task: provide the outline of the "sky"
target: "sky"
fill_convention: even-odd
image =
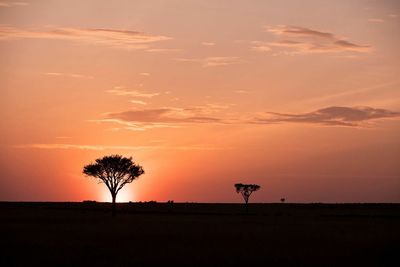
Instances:
[[[110,201],[111,197],[105,186],[82,174],[83,166],[104,155],[119,154],[131,158],[145,170],[144,174],[120,191],[117,201],[242,202],[233,185],[237,183],[256,183],[262,188],[251,196],[250,202],[279,202],[279,198],[286,198],[287,202],[400,202],[400,2],[396,1],[351,0],[347,1],[231,0],[176,1],[148,0],[138,1],[0,0],[0,201],[78,201],[87,200]]]

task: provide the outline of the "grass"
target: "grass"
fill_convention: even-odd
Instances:
[[[164,265],[177,264],[187,266],[220,266],[233,265],[252,266],[256,265],[265,266],[287,265],[306,266],[400,266],[400,261],[398,257],[400,234],[400,204],[249,204],[249,215],[244,214],[244,206],[239,204],[155,203],[130,203],[118,204],[118,214],[116,218],[111,217],[111,207],[109,203],[22,203],[2,202],[0,206],[1,251],[3,255],[0,259],[0,266],[30,266],[34,265],[67,266],[140,266],[153,264]]]

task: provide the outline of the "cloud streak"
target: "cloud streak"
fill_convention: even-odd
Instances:
[[[225,148],[207,145],[208,144],[198,144],[187,146],[163,146],[159,145],[155,146],[128,146],[106,145],[90,145],[68,144],[59,144],[61,143],[46,144],[31,144],[17,145],[13,148],[26,149],[35,149],[58,150],[92,150],[96,151],[115,150],[141,151],[144,150],[216,150],[233,149],[231,148]]]
[[[126,96],[144,98],[151,98],[159,95],[161,94],[156,92],[154,93],[146,93],[134,90],[128,90],[124,89],[121,87],[114,87],[113,89],[107,90],[105,91],[108,93],[119,96]]]
[[[284,54],[286,55],[305,54],[328,53],[338,53],[349,52],[366,53],[372,51],[372,47],[369,45],[361,45],[348,41],[346,38],[340,37],[332,33],[319,31],[303,27],[282,25],[271,27],[266,27],[266,31],[280,38],[274,41],[265,42],[261,41],[253,41],[251,48],[252,50],[260,52],[272,52],[276,55]]]
[[[135,104],[143,105],[147,105],[147,102],[140,100],[130,100],[130,103]]]
[[[381,23],[386,22],[382,19],[378,18],[372,18],[368,19],[368,22],[375,23]]]
[[[180,58],[176,59],[177,61],[188,62],[200,63],[203,67],[216,67],[237,64],[241,63],[241,62],[238,57],[207,57],[205,58],[196,58],[192,59],[184,58]]]
[[[82,78],[91,79],[95,78],[93,76],[89,76],[80,74],[71,73],[67,73],[51,72],[46,72],[41,74],[44,74],[42,75],[51,76],[65,77],[72,78]]]
[[[107,46],[113,48],[136,50],[143,50],[150,51],[157,48],[152,48],[152,44],[172,39],[170,37],[159,35],[152,35],[137,31],[113,29],[101,28],[88,28],[84,29],[78,28],[56,28],[49,30],[28,30],[20,28],[0,26],[0,40],[36,39],[43,39],[62,40],[90,44]]]
[[[309,113],[293,114],[270,112],[266,112],[265,116],[256,118],[253,123],[261,124],[282,123],[292,122],[293,123],[307,123],[331,126],[344,126],[355,127],[360,126],[364,123],[369,121],[381,119],[398,118],[400,113],[384,109],[380,109],[368,107],[338,107],[334,106],[317,110]]]
[[[214,46],[217,45],[213,42],[202,42],[201,45],[206,46]]]
[[[218,118],[206,116],[202,114],[201,110],[193,108],[156,108],[158,109],[153,109],[133,110],[116,113],[111,113],[107,114],[107,118],[117,119],[130,122],[145,123],[209,123],[222,122],[222,120]]]
[[[332,102],[332,100],[343,99],[341,100],[348,99],[352,99],[357,96],[358,95],[364,94],[370,92],[383,89],[394,85],[395,85],[399,84],[395,82],[385,82],[385,83],[373,85],[368,87],[360,88],[352,90],[348,90],[328,95],[319,96],[309,99],[303,101],[303,102],[308,104],[313,103],[319,103],[323,105],[325,103]],[[349,98],[351,95],[353,98]]]
[[[135,131],[142,131],[157,128],[179,128],[189,124],[210,124],[233,125],[256,124],[299,123],[316,124],[327,126],[338,126],[361,127],[369,122],[386,119],[398,119],[400,116],[400,112],[368,107],[343,107],[335,106],[319,109],[308,113],[292,114],[276,112],[261,112],[254,114],[240,114],[225,111],[231,106],[225,105],[208,104],[208,105],[184,108],[168,107],[149,109],[138,109],[112,113],[107,113],[100,119],[90,121],[101,123],[112,123],[120,125],[118,129],[123,129]]]
[[[119,112],[105,113],[101,119],[91,120],[91,122],[104,123],[111,123],[119,125],[119,127],[113,129],[117,130],[122,129],[134,131],[143,131],[148,129],[161,128],[180,128],[187,124],[228,124],[232,121],[223,118],[226,116],[223,111],[230,108],[231,105],[226,105],[210,103],[200,106],[196,106],[183,108],[173,107],[167,107],[143,109],[136,109]]]
[[[0,1],[0,7],[13,7],[24,6],[28,6],[29,4],[25,2],[20,2],[4,1]]]

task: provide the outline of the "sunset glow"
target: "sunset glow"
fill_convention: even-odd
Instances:
[[[233,185],[237,183],[259,184],[263,188],[252,197],[252,202],[278,202],[283,197],[289,202],[400,202],[400,2],[387,0],[320,1],[316,0],[296,1],[283,0],[265,1],[161,1],[156,0],[134,1],[6,1],[0,1],[0,171],[0,201],[78,201],[87,200],[110,201],[111,197],[105,186],[82,174],[83,166],[105,155],[118,154],[130,157],[144,168],[145,174],[124,187],[118,195],[117,202],[141,201],[212,202],[242,202]]]

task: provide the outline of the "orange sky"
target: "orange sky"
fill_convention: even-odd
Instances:
[[[145,169],[146,174],[121,190],[118,201],[161,201],[242,202],[232,186],[236,182],[261,184],[262,188],[249,200],[255,202],[277,202],[283,196],[290,202],[400,202],[400,31],[400,5],[398,1],[355,0],[351,1],[149,1],[20,1],[0,0],[0,200],[80,201],[86,199],[109,201],[110,197],[105,187],[82,175],[82,166],[101,156],[116,153],[131,157]]]

